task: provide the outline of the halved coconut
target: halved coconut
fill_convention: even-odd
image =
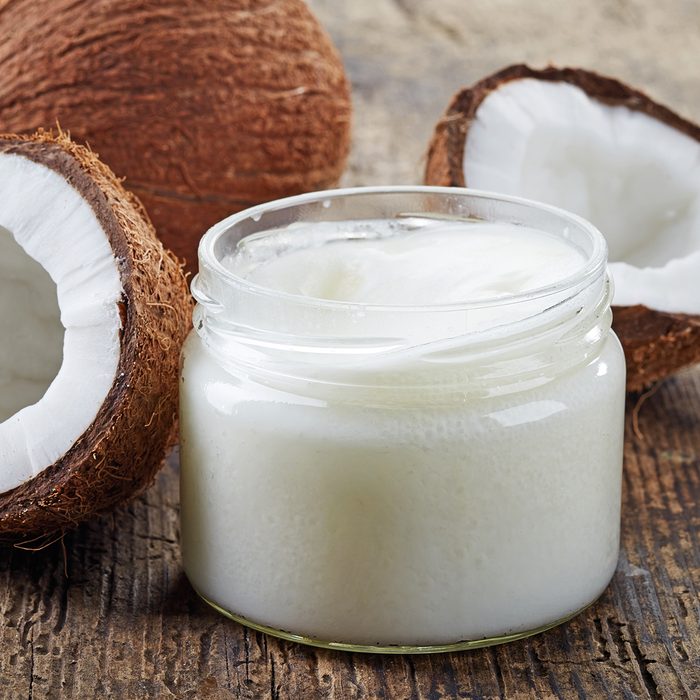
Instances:
[[[429,150],[425,179],[428,184],[472,187],[527,197],[561,206],[591,220],[607,238],[615,287],[614,327],[623,344],[628,364],[628,390],[638,390],[680,368],[700,360],[700,128],[640,92],[616,80],[580,69],[547,68],[539,71],[518,64],[505,69],[456,94],[436,129]]]
[[[172,436],[176,409],[179,351],[190,324],[190,300],[179,263],[162,248],[139,202],[123,188],[117,178],[92,152],[71,142],[67,136],[40,133],[32,137],[0,136],[0,465],[0,538],[10,540],[60,531],[122,501],[151,482]]]

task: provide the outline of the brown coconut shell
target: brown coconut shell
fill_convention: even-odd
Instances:
[[[65,134],[40,133],[32,137],[0,134],[0,153],[18,154],[50,168],[69,181],[91,207],[106,233],[118,263],[122,286],[120,352],[115,381],[91,425],[62,458],[35,477],[0,496],[0,540],[9,541],[45,536],[67,529],[130,498],[152,482],[174,437],[179,379],[179,351],[191,324],[191,300],[181,266],[172,254],[164,250],[139,200],[124,189],[117,178],[91,151],[72,142]]]
[[[490,93],[509,81],[530,78],[552,82],[565,82],[580,88],[591,98],[610,106],[623,106],[646,114],[700,142],[700,127],[653,100],[645,94],[615,79],[581,69],[548,67],[541,70],[532,69],[526,65],[513,65],[485,78],[456,94],[436,127],[429,146],[425,174],[425,184],[464,187],[470,184],[466,182],[463,166],[468,131],[481,103]],[[682,368],[700,361],[700,316],[662,312],[642,305],[625,307],[613,306],[613,326],[624,348],[627,364],[627,391],[640,391],[657,381]]]
[[[25,133],[59,124],[78,140],[87,142],[116,173],[127,178],[128,186],[144,203],[164,244],[195,267],[197,242],[208,227],[231,213],[263,201],[335,185],[342,172],[348,151],[351,108],[348,84],[339,55],[303,0],[19,0],[0,4],[0,122],[5,130]]]

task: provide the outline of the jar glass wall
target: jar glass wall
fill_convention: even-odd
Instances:
[[[610,285],[605,272],[605,245],[599,233],[584,221],[554,208],[496,195],[441,188],[383,188],[327,192],[274,202],[230,217],[207,233],[200,247],[200,271],[192,286],[198,302],[194,329],[184,349],[181,392],[182,542],[186,574],[201,596],[224,613],[273,634],[321,645],[375,651],[437,651],[491,644],[530,634],[567,619],[599,597],[613,573],[618,554],[625,359],[610,326]],[[341,238],[373,236],[372,221],[391,220],[398,237],[428,219],[498,221],[531,227],[567,239],[586,259],[578,273],[549,286],[504,298],[441,305],[383,306],[312,299],[264,288],[235,273],[231,259],[259,261]],[[327,228],[312,226],[317,222],[339,222]]]

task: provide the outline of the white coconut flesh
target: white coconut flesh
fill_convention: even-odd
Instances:
[[[615,285],[615,305],[642,304],[660,311],[696,314],[700,312],[700,143],[646,114],[621,106],[609,106],[592,99],[576,85],[526,78],[504,83],[483,99],[469,128],[464,154],[465,181],[470,187],[496,191],[547,202],[579,214],[596,225],[606,237]]]
[[[57,172],[19,155],[0,153],[0,492],[5,492],[32,478],[60,459],[93,422],[115,379],[120,351],[120,318],[118,304],[123,293],[117,263],[107,236],[89,203]]]

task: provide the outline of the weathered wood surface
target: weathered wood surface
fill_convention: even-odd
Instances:
[[[64,541],[38,553],[0,549],[0,699],[91,698],[331,699],[550,698],[700,698],[700,368],[669,380],[641,405],[635,427],[632,401],[629,406],[625,460],[622,555],[614,581],[601,600],[571,623],[529,640],[475,652],[419,657],[352,655],[306,648],[253,633],[216,615],[195,597],[181,571],[178,543],[178,492],[176,457],[172,458],[153,488],[134,503],[65,537]],[[455,88],[515,60],[572,62],[611,72],[647,89],[691,116],[700,117],[697,68],[700,57],[700,5],[693,0],[560,3],[546,1],[482,0],[434,2],[371,0],[348,3],[314,0],[313,5],[339,44],[353,78],[356,104],[355,147],[346,183],[417,182],[431,126]]]

